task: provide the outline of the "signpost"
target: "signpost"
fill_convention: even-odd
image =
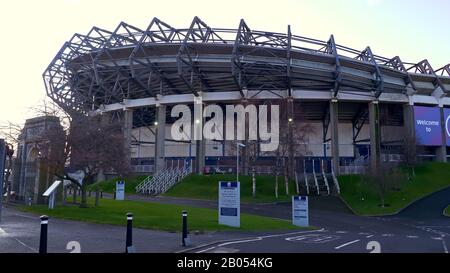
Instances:
[[[309,227],[309,216],[308,197],[306,196],[292,196],[292,221],[293,225],[303,227]]]
[[[124,200],[125,198],[125,181],[117,181],[116,184],[116,200]]]
[[[219,217],[219,224],[234,227],[240,227],[240,182],[225,182],[221,181],[219,184],[219,211],[218,209]]]
[[[1,223],[2,211],[2,206],[4,191],[3,193],[4,181],[5,161],[6,159],[6,147],[4,139],[0,139],[0,221]]]
[[[54,209],[54,207],[56,196],[56,190],[58,186],[63,182],[59,180],[58,180],[54,182],[43,194],[44,197],[48,197],[48,208],[50,209]]]

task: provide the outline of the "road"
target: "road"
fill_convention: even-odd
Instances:
[[[313,199],[310,214],[311,224],[322,228],[317,231],[257,236],[213,244],[191,250],[191,252],[202,253],[221,253],[225,252],[232,253],[325,253],[368,253],[372,252],[393,253],[449,253],[450,241],[450,218],[443,216],[442,212],[450,202],[450,188],[429,196],[411,205],[396,216],[384,217],[360,217],[347,212],[339,205],[339,201],[333,198],[325,199]],[[262,208],[264,214],[269,216],[278,210],[277,217],[287,219],[291,217],[288,204],[282,205],[269,205]],[[284,205],[286,209],[278,209]]]

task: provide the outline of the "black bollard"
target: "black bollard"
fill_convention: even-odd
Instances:
[[[188,237],[188,233],[187,218],[187,213],[188,212],[184,211],[182,213],[182,246],[184,246],[185,247],[190,245],[190,241]]]
[[[40,243],[39,248],[39,253],[42,254],[46,254],[47,252],[47,242],[48,224],[48,216],[44,215],[40,217],[41,223]]]
[[[127,213],[127,222],[126,241],[126,253],[135,253],[134,248],[132,244],[132,226],[133,214],[131,213]]]

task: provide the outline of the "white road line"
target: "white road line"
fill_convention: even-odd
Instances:
[[[393,234],[382,234],[382,237],[392,237],[395,235]]]
[[[410,239],[415,239],[419,238],[419,236],[413,235],[407,235],[406,237]]]
[[[375,236],[373,235],[370,235],[366,236],[366,238],[371,238]]]
[[[444,239],[444,237],[442,237],[442,242],[444,250],[444,253],[448,254],[449,253],[448,248],[447,249],[446,243]]]
[[[359,239],[357,240],[353,240],[355,241],[348,242],[339,246],[335,247],[335,250],[338,250],[339,249],[355,243],[360,241]]]
[[[336,231],[337,234],[344,234],[348,233],[348,231]]]
[[[34,252],[38,252],[37,250],[29,246],[20,240],[12,236],[9,237],[13,239],[16,241],[21,245],[29,249]],[[0,236],[4,235],[7,236],[8,234],[4,229],[0,228]]]
[[[317,232],[322,232],[326,230],[323,228],[319,230],[303,231],[301,231],[283,234],[276,234],[263,236],[251,238],[243,239],[239,239],[235,241],[233,241],[222,243],[216,246],[211,247],[204,250],[197,251],[196,253],[202,253],[217,248],[233,244],[237,244],[251,242],[260,241],[264,239],[271,238],[281,237],[286,236],[298,234],[312,233]]]
[[[34,252],[38,252],[37,250],[29,246],[20,240],[16,238],[12,237],[12,238],[18,242],[18,243],[27,248],[33,251]]]

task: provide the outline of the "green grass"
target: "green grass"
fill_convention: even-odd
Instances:
[[[426,163],[415,167],[416,176],[408,182],[406,174],[402,179],[392,182],[393,187],[391,187],[385,197],[385,201],[386,207],[380,207],[381,201],[376,186],[372,183],[368,182],[368,179],[362,176],[349,175],[339,177],[339,181],[341,189],[341,196],[345,201],[357,214],[364,215],[379,215],[394,214],[411,203],[434,192],[438,191],[450,186],[450,164],[446,163]],[[401,172],[406,173],[404,169]]]
[[[206,176],[196,175],[190,175],[163,195],[167,196],[198,199],[211,200],[218,200],[218,181],[236,181],[236,175],[210,175]],[[285,188],[284,177],[279,176],[279,190],[278,188],[279,199],[277,200],[275,196],[275,176],[256,176],[256,197],[252,197],[252,181],[251,176],[238,176],[241,183],[241,201],[248,203],[260,203],[282,201],[290,201],[291,197],[286,195]],[[290,195],[295,194],[295,183],[291,180],[289,183],[289,191]]]
[[[207,231],[221,231],[230,230],[253,231],[293,230],[301,228],[293,226],[290,222],[271,218],[244,214],[241,214],[241,228],[235,228],[219,225],[217,210],[201,208],[195,208],[176,205],[163,204],[134,201],[118,201],[107,199],[102,199],[99,207],[93,207],[93,198],[88,198],[89,207],[82,209],[75,205],[60,206],[56,206],[54,210],[49,210],[46,205],[26,206],[18,207],[23,211],[39,214],[44,214],[51,217],[103,224],[122,225],[126,225],[125,216],[127,212],[132,212],[134,216],[133,223],[134,227],[149,229],[171,231],[181,231],[181,212],[186,209],[188,213],[188,225],[190,230]]]
[[[444,214],[445,216],[449,216],[450,218],[450,206],[449,206],[445,209]]]
[[[115,178],[103,181],[97,182],[93,184],[88,186],[88,190],[95,191],[98,184],[98,187],[99,185],[101,191],[108,193],[114,193],[114,190],[116,186],[116,181],[123,180],[125,181],[125,193],[130,194],[135,194],[136,192],[135,187],[144,180],[147,176],[132,176],[134,177],[124,178]]]

